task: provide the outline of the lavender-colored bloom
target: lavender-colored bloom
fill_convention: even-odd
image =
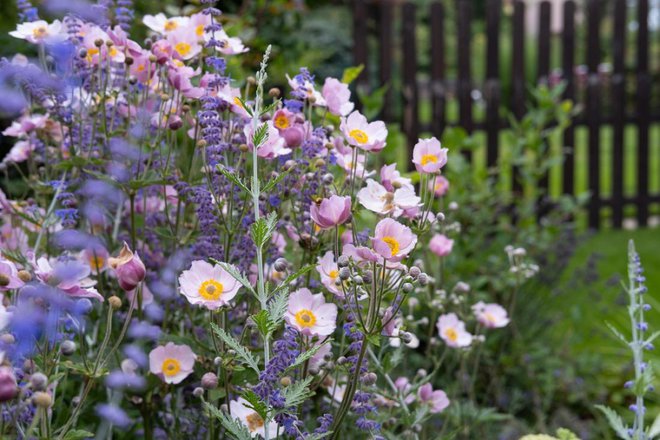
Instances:
[[[128,428],[132,424],[131,420],[124,410],[117,406],[113,404],[100,404],[96,406],[96,413],[100,418],[105,420],[115,426],[123,429]]]
[[[158,326],[147,323],[148,322],[134,320],[130,325],[127,333],[129,337],[135,339],[158,340],[161,334],[161,330]]]
[[[105,385],[110,388],[123,390],[124,389],[135,391],[143,390],[146,385],[146,381],[144,377],[133,374],[126,373],[120,370],[116,370],[109,373],[105,380]]]

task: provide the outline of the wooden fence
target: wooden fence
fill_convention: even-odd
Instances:
[[[633,207],[638,226],[648,225],[650,210],[660,207],[660,193],[650,191],[650,173],[651,168],[650,131],[654,123],[660,121],[657,94],[658,67],[650,67],[649,0],[640,0],[631,8],[626,0],[540,1],[536,16],[529,20],[526,1],[514,0],[505,9],[502,0],[485,0],[485,7],[477,18],[473,0],[438,1],[423,10],[415,2],[386,0],[353,0],[355,64],[365,64],[365,70],[358,79],[358,86],[371,89],[389,83],[381,118],[389,122],[399,122],[411,148],[421,133],[431,133],[439,138],[446,126],[459,125],[469,132],[484,131],[486,141],[486,164],[491,167],[497,162],[500,146],[499,135],[508,125],[505,115],[507,111],[520,118],[524,113],[530,86],[558,78],[566,83],[565,98],[580,104],[583,109],[564,133],[565,156],[560,186],[563,193],[574,194],[576,190],[576,165],[586,166],[587,184],[591,197],[588,207],[589,227],[601,227],[603,208],[610,208],[612,226],[622,228],[625,213]],[[635,194],[624,192],[624,150],[635,146],[624,144],[626,127],[636,126]],[[576,129],[586,130],[588,160],[583,163],[575,161]],[[601,167],[602,127],[611,127],[611,165]],[[475,35],[471,26],[478,22],[483,30],[485,49],[478,54],[473,50]],[[611,172],[611,189],[606,197],[601,189],[601,169]],[[475,56],[485,56],[485,70],[477,80],[473,74]],[[458,102],[457,120],[448,121],[448,105],[451,99]],[[431,107],[430,122],[420,122],[420,106]],[[561,28],[558,32],[551,29],[552,14],[561,14]],[[474,112],[474,95],[476,91],[484,111]],[[422,35],[430,40],[420,44],[420,24],[429,31]],[[504,66],[511,72],[509,78],[502,78],[500,72]],[[449,59],[448,43],[453,45],[454,55]],[[426,66],[420,66],[420,55],[426,55]],[[425,46],[430,53],[422,54],[419,46]],[[503,49],[508,49],[509,58],[502,58]]]

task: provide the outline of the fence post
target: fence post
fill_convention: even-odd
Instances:
[[[621,228],[623,220],[623,187],[624,153],[625,115],[625,62],[626,12],[627,8],[626,0],[615,0],[614,11],[613,56],[612,99],[613,121],[613,143],[612,166],[612,223],[615,228]]]
[[[403,70],[403,130],[406,135],[408,143],[408,157],[412,160],[412,155],[413,145],[418,141],[419,129],[418,88],[416,74],[417,76],[417,54],[415,28],[416,26],[416,5],[411,2],[405,2],[402,8],[402,14],[403,24],[402,28]],[[407,163],[412,170],[413,165],[411,160]]]
[[[457,20],[458,40],[457,45],[458,79],[457,88],[459,104],[459,115],[460,125],[470,134],[473,129],[471,88],[472,90],[471,77],[471,55],[470,51],[471,33],[471,11],[470,4],[471,0],[457,0],[457,7],[458,11]],[[466,158],[471,159],[472,155],[471,151],[465,151]]]
[[[385,93],[383,104],[382,118],[389,123],[393,120],[392,91],[392,63],[393,19],[393,4],[389,1],[383,1],[379,6],[379,20],[380,18],[379,35],[380,81],[381,86],[387,85],[388,89]]]
[[[487,44],[485,97],[487,102],[486,119],[487,145],[487,166],[492,167],[496,165],[498,157],[499,147],[499,126],[500,118],[499,114],[500,98],[499,65],[499,25],[501,17],[501,0],[488,0],[486,7],[486,22]]]
[[[589,137],[588,142],[588,186],[591,196],[588,207],[588,222],[590,228],[600,228],[600,210],[601,202],[600,179],[600,101],[599,96],[600,92],[598,68],[600,53],[599,31],[601,4],[601,0],[588,0],[587,7],[587,56],[588,78],[586,102],[586,113]]]
[[[551,5],[549,1],[545,0],[540,3],[539,18],[538,49],[538,59],[537,80],[538,84],[549,85],[550,62],[551,40]],[[537,200],[537,213],[539,219],[548,213],[549,206],[549,171],[548,169],[538,181],[538,188],[539,196]],[[550,148],[550,143],[545,141],[545,148]]]
[[[445,31],[444,22],[444,5],[438,1],[431,4],[430,32],[431,38],[431,82],[432,114],[431,129],[434,136],[440,138],[445,127],[446,121],[445,122],[446,114],[445,110],[446,102],[445,54],[445,48],[444,35]]]
[[[648,0],[639,0],[637,19],[638,24],[637,39],[637,85],[636,108],[638,126],[637,171],[637,218],[639,226],[646,226],[648,218],[649,194],[649,124],[650,102],[650,80],[648,59],[649,39],[648,19],[649,9]]]
[[[369,79],[368,66],[368,29],[367,25],[369,16],[367,8],[367,0],[354,0],[353,17],[353,55],[355,65],[364,65],[364,69],[356,80],[356,85],[361,86],[368,86]]]
[[[564,93],[564,99],[575,101],[575,75],[574,71],[575,45],[575,19],[576,5],[573,0],[567,0],[563,6],[562,58],[562,64],[563,78],[566,83],[566,87]],[[564,133],[563,142],[564,146],[563,183],[563,193],[571,195],[574,193],[574,173],[575,153],[574,130],[573,121],[571,120]]]
[[[514,1],[513,23],[512,48],[512,107],[513,113],[516,119],[521,119],[525,112],[525,60],[525,3],[521,0]],[[511,171],[512,175],[512,183],[513,193],[517,194],[522,192],[522,186],[518,178],[519,171],[515,165]]]

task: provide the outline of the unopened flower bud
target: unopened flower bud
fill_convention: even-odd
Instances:
[[[94,41],[94,45],[99,48],[103,45],[103,40],[101,39],[97,39]]]
[[[179,129],[183,126],[183,121],[179,118],[175,118],[168,124],[169,129],[175,131]]]
[[[345,255],[343,255],[338,258],[337,264],[339,268],[344,268],[348,266],[349,264],[349,258]]]
[[[276,98],[280,96],[281,94],[280,90],[277,88],[271,88],[268,93],[270,97]]]
[[[215,366],[219,366],[222,362],[222,359],[219,357],[215,357],[213,362]]]
[[[425,378],[427,376],[428,372],[424,369],[418,369],[416,373],[417,377],[421,378]]]
[[[425,286],[427,285],[429,281],[428,276],[426,273],[421,273],[418,277],[418,279],[417,279],[421,286]]]
[[[337,362],[336,360],[337,365],[343,365],[347,362],[347,358],[344,356],[339,356],[341,357],[337,358]]]
[[[366,372],[361,378],[362,383],[365,385],[370,386],[375,384],[377,380],[377,376],[375,373],[371,372]]]
[[[134,59],[132,57],[128,56],[125,59],[125,64],[129,66],[133,64],[134,63]]]
[[[86,49],[82,49],[78,52],[78,56],[81,58],[86,58],[88,54],[88,53]]]
[[[4,287],[9,285],[11,281],[9,277],[8,276],[4,274],[0,274],[0,287]]]
[[[413,278],[413,279],[418,277],[421,273],[421,270],[416,266],[412,266],[409,270],[408,274]]]
[[[248,76],[247,81],[247,83],[251,85],[255,85],[257,82],[254,76]]]
[[[315,166],[318,168],[323,167],[325,164],[325,160],[321,158],[317,158],[315,162]]]
[[[17,384],[16,378],[12,367],[2,366],[0,369],[0,402],[5,402],[13,399],[17,395],[19,390]]]
[[[40,372],[36,372],[30,376],[30,385],[34,391],[45,391],[48,384],[48,380],[47,376]]]
[[[407,294],[408,293],[412,292],[414,287],[413,286],[411,283],[404,283],[402,286],[402,291]]]
[[[334,181],[334,177],[331,173],[327,173],[322,177],[322,181],[324,185],[331,185]]]
[[[17,274],[19,278],[20,279],[24,282],[28,282],[32,280],[32,276],[29,271],[24,270],[20,270]]]
[[[365,270],[363,274],[364,283],[369,284],[371,284],[373,281],[373,272],[370,270]]]
[[[122,305],[122,300],[118,297],[114,295],[108,299],[109,306],[113,308],[111,309],[118,310]]]
[[[200,148],[207,148],[205,147],[209,144],[208,143],[205,139],[201,139],[197,141],[197,147]]]
[[[283,387],[287,387],[291,385],[292,381],[290,377],[286,376],[280,379],[280,383]]]
[[[76,343],[70,340],[66,340],[61,343],[60,348],[60,353],[64,356],[70,356],[75,353],[76,349]]]
[[[201,384],[203,388],[208,390],[215,389],[218,385],[218,377],[212,372],[208,372],[203,375],[201,380]]]
[[[275,262],[273,266],[274,270],[278,272],[282,272],[286,271],[288,266],[287,261],[286,259],[282,258],[278,258]]]
[[[196,387],[193,391],[193,396],[197,398],[201,398],[204,394],[204,389],[200,387]]]
[[[137,253],[134,254],[125,242],[124,245],[118,257],[108,259],[108,264],[115,271],[120,287],[126,291],[131,291],[135,289],[139,283],[143,281],[146,275],[146,267],[139,257]]]
[[[315,367],[310,367],[308,371],[310,375],[315,376],[319,374],[319,369]]]
[[[39,391],[34,393],[32,397],[32,401],[35,406],[43,408],[47,408],[51,406],[52,402],[52,397],[46,392]]]
[[[445,217],[444,213],[440,212],[439,211],[436,215],[436,220],[440,222],[444,222],[445,221]]]
[[[408,332],[402,331],[400,331],[399,336],[402,342],[406,343],[406,344],[411,342],[413,339],[412,335]]]
[[[456,292],[461,293],[467,293],[470,291],[470,287],[467,283],[460,281],[459,281],[456,285],[454,289]]]
[[[341,280],[348,280],[350,277],[350,270],[346,267],[342,267],[339,271],[339,276]]]
[[[357,275],[352,278],[353,283],[354,283],[357,285],[361,285],[365,282],[364,281],[362,277],[358,275]]]

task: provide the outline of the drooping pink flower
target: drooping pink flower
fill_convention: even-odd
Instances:
[[[429,181],[429,189],[434,192],[435,197],[441,197],[445,195],[449,189],[449,181],[444,176],[440,175],[436,177],[435,183]]]
[[[18,277],[18,270],[15,264],[11,261],[7,260],[3,258],[0,258],[0,291],[5,291],[13,289],[17,289],[23,286],[24,282]]]
[[[384,147],[388,133],[386,125],[383,121],[377,121],[368,123],[366,117],[356,110],[351,113],[348,117],[342,119],[340,128],[346,140],[349,144],[367,151],[379,151]]]
[[[265,434],[265,422],[263,419],[244,398],[240,397],[236,400],[232,400],[230,403],[230,412],[232,417],[242,423],[249,431],[252,437],[261,436],[262,438]],[[274,420],[270,420],[268,423],[269,434],[275,436],[279,429],[278,425]]]
[[[438,256],[443,257],[448,255],[452,252],[454,240],[450,239],[442,234],[435,234],[432,238],[429,243],[429,248],[432,252]]]
[[[413,188],[412,184],[411,179],[407,178],[401,176],[400,172],[396,168],[396,164],[391,164],[389,165],[385,165],[381,168],[380,172],[381,184],[390,192],[394,192],[397,188],[408,187]]]
[[[300,146],[304,138],[305,132],[306,130],[304,120],[301,116],[297,115],[290,111],[284,108],[282,108],[275,112],[272,119],[274,125],[285,140],[288,147],[292,148]]]
[[[108,259],[109,266],[114,270],[121,288],[126,291],[130,291],[136,288],[139,283],[143,281],[146,275],[146,269],[138,254],[133,252],[125,242],[118,257],[112,257]]]
[[[14,373],[13,367],[9,366],[0,366],[0,402],[6,402],[11,400],[15,398],[19,391],[19,386],[18,388],[16,377]]]
[[[395,217],[399,217],[405,210],[411,209],[417,207],[421,204],[421,199],[416,195],[413,186],[403,186],[390,192],[382,185],[371,179],[367,179],[366,186],[357,193],[357,198],[361,205],[372,211],[382,215],[391,214]]]
[[[95,288],[96,282],[90,278],[90,267],[77,261],[72,261],[64,262],[56,261],[52,264],[44,257],[40,257],[34,264],[36,277],[45,284],[49,284],[61,290],[69,296],[77,298],[91,298],[103,301],[104,299]]]
[[[473,336],[465,330],[465,324],[459,319],[455,313],[443,314],[439,317],[436,325],[440,336],[449,347],[459,348],[471,345]]]
[[[339,278],[339,270],[332,251],[327,251],[323,257],[319,257],[316,269],[320,273],[321,282],[330,292],[343,298],[344,293],[340,286],[336,285]]]
[[[199,99],[205,92],[203,88],[194,86],[192,83],[191,79],[199,74],[200,71],[187,66],[179,66],[172,64],[168,69],[168,79],[170,84],[174,89],[179,91],[184,97],[192,99]]]
[[[11,149],[3,159],[2,162],[3,164],[10,163],[20,163],[26,161],[32,154],[35,148],[34,144],[28,140],[20,140],[15,143]]]
[[[486,304],[480,301],[472,306],[472,309],[479,323],[487,328],[502,328],[509,324],[510,321],[506,309],[499,304],[493,303]]]
[[[439,413],[443,411],[449,406],[450,402],[445,392],[441,390],[433,390],[431,383],[427,383],[418,388],[418,397],[421,403],[425,403],[430,405],[429,413]]]
[[[313,221],[322,229],[326,229],[333,228],[344,223],[349,219],[351,212],[351,200],[350,196],[342,197],[343,196],[332,195],[331,197],[322,199],[320,203],[312,203],[310,209],[310,215]]]
[[[406,226],[390,218],[385,218],[376,225],[375,234],[372,240],[374,251],[384,259],[398,262],[404,259],[415,247],[417,240],[417,236]]]
[[[326,303],[322,293],[313,294],[306,288],[301,288],[291,293],[289,298],[288,309],[284,316],[285,321],[305,336],[327,336],[332,334],[336,328],[337,306],[332,303]]]
[[[219,265],[214,265],[202,260],[192,261],[191,268],[183,272],[179,278],[181,292],[191,304],[199,304],[209,309],[213,310],[226,305],[235,297],[240,287],[240,283]]]
[[[448,149],[442,148],[440,142],[434,137],[427,139],[419,139],[419,142],[414,146],[413,153],[413,162],[418,172],[427,174],[439,171],[447,162],[447,155]]]
[[[273,122],[269,120],[264,124],[267,124],[267,131],[268,135],[266,140],[262,144],[258,146],[257,153],[258,156],[263,158],[270,159],[283,155],[289,154],[292,149],[287,148],[285,139],[281,136],[273,124]],[[244,127],[244,133],[248,142],[249,149],[254,149],[254,132],[252,124],[249,124]]]
[[[336,154],[337,164],[345,170],[348,174],[347,179],[351,179],[354,177],[349,173],[353,173],[353,166],[355,166],[355,176],[358,178],[365,178],[371,176],[375,171],[366,170],[365,166],[366,162],[366,156],[363,154],[357,154],[357,160],[354,164],[352,152],[348,151],[350,152],[344,153],[339,152]]]
[[[177,384],[181,382],[193,372],[196,356],[188,345],[177,345],[170,342],[163,346],[158,346],[149,353],[149,364],[150,372],[156,375],[166,383]]]
[[[322,89],[322,94],[326,102],[329,112],[338,116],[346,116],[353,110],[354,104],[350,100],[351,93],[347,85],[334,78],[328,77],[325,81],[324,85]]]

